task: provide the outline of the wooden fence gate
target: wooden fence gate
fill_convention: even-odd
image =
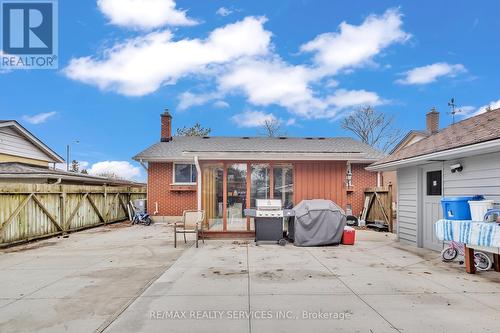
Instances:
[[[0,247],[39,238],[62,234],[69,232],[91,227],[124,220],[128,218],[127,203],[131,200],[146,198],[146,188],[70,185],[40,184],[22,184],[0,183]]]
[[[364,219],[368,221],[381,221],[387,225],[389,232],[393,232],[393,221],[392,198],[392,185],[385,187],[380,187],[366,188],[364,192],[365,192],[365,205],[363,215]]]

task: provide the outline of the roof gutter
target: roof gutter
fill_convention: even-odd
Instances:
[[[389,171],[404,167],[417,165],[428,162],[439,160],[446,160],[478,155],[495,152],[498,152],[500,145],[500,139],[491,140],[483,142],[437,152],[416,156],[400,160],[374,165],[367,166],[366,170],[373,171]]]

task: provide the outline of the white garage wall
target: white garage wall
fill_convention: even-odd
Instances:
[[[496,206],[500,206],[500,152],[470,157],[448,162],[445,162],[443,179],[444,185],[444,196],[458,196],[482,194],[488,199],[493,199]],[[452,173],[449,166],[460,162],[463,166],[463,171]]]
[[[419,193],[417,184],[421,180],[419,174],[419,169],[417,167],[401,168],[397,170],[398,198],[398,207],[397,211],[398,227],[397,226],[399,240],[417,246],[417,234],[418,230],[417,228],[418,212],[417,205]]]

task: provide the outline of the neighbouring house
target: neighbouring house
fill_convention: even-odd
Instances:
[[[35,136],[22,126],[16,120],[0,120],[0,163],[19,163],[47,168],[50,166],[54,167],[55,163],[64,163],[64,159],[56,153]]]
[[[413,144],[425,138],[439,130],[439,114],[437,110],[433,107],[426,115],[426,130],[410,130],[392,149],[389,154],[394,154],[400,150]],[[394,200],[397,200],[397,173],[394,171],[382,171],[383,181],[383,185],[393,184],[392,189],[393,207],[394,215],[397,211],[397,202]]]
[[[364,205],[364,188],[377,186],[377,172],[368,171],[364,168],[385,155],[370,146],[350,138],[294,137],[214,137],[172,136],[172,116],[166,112],[161,115],[161,140],[135,156],[134,159],[148,168],[148,211],[157,219],[169,220],[176,219],[187,209],[203,209],[206,213],[206,229],[217,233],[224,232],[247,233],[253,231],[253,221],[249,218],[244,217],[243,209],[255,206],[255,200],[259,198],[280,198],[284,206],[292,206],[304,199],[322,198],[334,201],[353,215],[359,215]]]
[[[416,246],[437,250],[442,248],[442,243],[436,239],[433,223],[442,217],[442,213],[440,201],[443,196],[458,196],[482,194],[488,199],[493,199],[496,205],[500,204],[500,109],[496,109],[461,121],[441,130],[432,131],[429,135],[410,145],[396,151],[390,155],[370,165],[367,169],[373,171],[386,171],[395,170],[397,174],[398,200],[398,222],[397,231],[399,240]],[[435,124],[439,124],[439,114],[432,114]]]
[[[55,167],[57,163],[65,163],[64,159],[21,125],[16,120],[0,120],[0,182],[7,183],[20,183],[43,184],[57,183],[64,184],[96,185],[129,186],[144,186],[144,184],[117,179],[113,179],[74,172],[60,170]]]

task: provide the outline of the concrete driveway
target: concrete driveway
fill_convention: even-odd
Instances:
[[[292,246],[281,247],[273,245],[257,246],[250,242],[210,241],[198,249],[190,248],[157,280],[107,328],[107,332],[334,332],[498,332],[500,328],[500,273],[488,272],[473,276],[465,274],[464,268],[455,263],[441,263],[436,252],[407,247],[394,241],[392,235],[366,231],[357,232],[358,240],[355,246],[300,248]]]
[[[118,224],[73,234],[68,238],[52,239],[2,251],[0,255],[0,332],[199,332],[329,332],[336,331],[355,332],[500,332],[500,274],[491,272],[470,276],[457,263],[443,264],[435,252],[412,248],[395,242],[392,235],[358,230],[356,246],[305,248],[272,245],[256,246],[250,241],[208,241],[197,250],[191,242],[174,250],[172,243],[172,230],[165,225],[159,224],[149,227]]]
[[[184,250],[173,248],[171,229],[164,225],[142,226],[132,226],[128,223],[124,222],[70,234],[68,238],[53,238],[7,249],[0,250],[0,332],[92,332],[110,321],[130,302],[143,292],[145,288],[168,268]]]

